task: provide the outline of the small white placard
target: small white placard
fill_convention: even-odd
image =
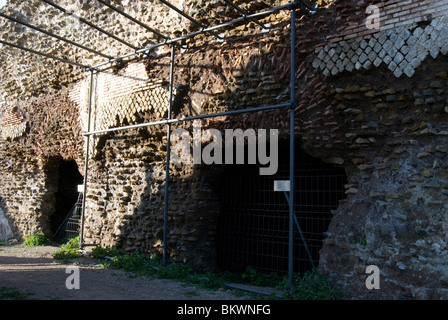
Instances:
[[[78,185],[77,187],[78,193],[83,193],[84,191],[84,185]]]
[[[290,190],[290,181],[288,180],[278,180],[274,181],[274,191],[280,191],[289,192]]]

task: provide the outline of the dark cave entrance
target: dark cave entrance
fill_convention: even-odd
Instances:
[[[279,148],[279,171],[273,176],[259,176],[259,165],[228,165],[218,180],[218,195],[221,207],[217,230],[217,260],[219,268],[223,270],[242,273],[249,266],[261,273],[269,273],[286,274],[288,269],[289,207],[284,192],[273,192],[274,180],[289,180],[289,143],[280,143]],[[345,170],[312,157],[296,146],[295,159],[295,212],[315,264],[317,266],[321,247],[333,215],[332,211],[338,208],[339,200],[345,198],[345,186],[347,179]],[[312,268],[297,228],[294,225],[294,272],[303,273]]]
[[[56,233],[78,200],[79,195],[77,186],[83,184],[83,177],[80,173],[77,164],[75,160],[68,161],[60,159],[57,167],[57,171],[58,181],[57,179],[58,190],[55,194],[55,210],[50,219],[50,230],[55,237]]]

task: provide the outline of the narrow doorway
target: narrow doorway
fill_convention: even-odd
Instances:
[[[61,159],[59,161],[57,185],[58,183],[58,190],[55,194],[55,210],[50,219],[50,230],[54,236],[78,200],[78,195],[79,195],[77,186],[83,184],[83,177],[80,173],[77,164],[75,160],[68,161]]]

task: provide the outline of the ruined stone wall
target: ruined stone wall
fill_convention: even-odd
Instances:
[[[308,58],[309,67],[316,75],[302,71],[312,96],[304,91],[300,92],[298,115],[300,119],[301,135],[304,147],[309,153],[324,158],[331,156],[327,161],[344,165],[348,176],[347,197],[341,204],[331,224],[321,254],[319,268],[343,288],[351,298],[381,298],[432,299],[447,298],[445,263],[446,237],[446,168],[447,74],[446,1],[384,1],[379,3],[382,21],[377,29],[367,29],[365,23],[369,17],[365,10],[370,1],[337,3],[333,8],[341,26],[334,29],[338,31],[322,40]],[[378,265],[382,281],[379,290],[368,290],[365,285],[367,265]],[[331,24],[328,19],[318,18],[322,26]]]
[[[317,15],[309,17],[299,13],[297,23],[297,103],[295,132],[301,147],[311,155],[344,168],[347,174],[346,198],[335,212],[321,252],[319,270],[341,287],[348,298],[447,298],[446,253],[447,127],[447,10],[445,1],[352,1],[324,3]],[[17,55],[14,50],[2,48],[2,95],[6,98],[2,112],[2,138],[0,146],[1,208],[16,233],[22,236],[37,231],[49,233],[48,220],[54,212],[57,159],[75,160],[83,173],[84,139],[81,134],[86,128],[88,81],[83,72],[26,55]],[[128,252],[141,248],[147,255],[160,251],[162,244],[166,143],[166,127],[155,127],[98,135],[92,139],[85,231],[86,245],[116,245]],[[174,117],[282,103],[289,101],[289,20],[288,11],[265,18],[276,26],[268,34],[260,35],[260,28],[253,23],[226,30],[226,41],[222,44],[209,35],[189,41],[189,50],[176,52]],[[172,165],[169,211],[169,247],[171,259],[186,261],[205,269],[215,267],[216,222],[219,216],[219,202],[214,189],[220,170],[219,166],[191,165]],[[95,76],[93,129],[160,120],[166,115],[169,66],[169,48],[163,48],[150,58]],[[289,139],[289,110],[276,111],[213,119],[201,122],[203,128],[278,128],[282,139]],[[211,25],[235,14],[218,2],[190,1],[177,4],[201,21],[212,13]],[[195,28],[164,8],[160,19],[150,20],[149,8],[139,2],[127,9],[138,18],[163,30],[164,20],[180,27],[171,33],[185,33]],[[365,286],[366,266],[376,264],[381,272],[381,290],[368,290]],[[90,34],[88,43],[113,55],[128,52],[125,48]],[[115,24],[117,34],[125,38],[129,26],[136,46],[156,40],[138,32],[128,23]],[[380,9],[380,28],[366,28],[369,14],[365,9],[373,3]],[[22,39],[22,44],[32,46],[34,37],[23,31],[17,39],[11,28],[1,36],[11,42]],[[109,10],[103,17],[87,3],[82,12],[103,22],[109,14],[116,21],[122,21]],[[68,50],[65,57],[88,63],[102,60]],[[31,2],[11,1],[19,11],[42,10]],[[260,10],[268,4],[247,1],[244,7],[249,10]],[[180,123],[172,127],[191,130],[191,123]],[[29,21],[43,23],[45,14]],[[51,27],[66,30],[61,21]],[[42,42],[38,49],[47,49],[50,43]]]
[[[2,162],[0,162],[2,179],[0,194],[2,208],[6,216],[11,222],[11,227],[16,234],[23,236],[37,232],[43,232],[50,235],[49,220],[55,209],[54,197],[57,190],[58,173],[58,159],[75,160],[82,166],[83,149],[84,145],[79,124],[79,115],[75,104],[70,101],[66,92],[62,92],[49,98],[24,105],[19,105],[12,109],[8,109],[8,116],[3,118],[2,137],[0,142]]]
[[[81,133],[87,130],[87,114],[89,87],[88,76],[80,70],[5,47],[2,52],[5,71],[2,75],[3,106],[1,151],[4,159],[1,173],[4,177],[0,192],[4,211],[17,235],[22,237],[33,232],[43,232],[50,236],[49,220],[55,213],[55,196],[58,191],[58,168],[60,159],[77,161],[79,172],[83,173],[85,140]],[[112,134],[102,134],[92,137],[85,238],[87,245],[118,245],[127,252],[139,248],[148,254],[157,251],[161,244],[164,172],[166,148],[165,126]],[[283,62],[289,48],[283,39],[289,30],[282,25],[265,40],[263,35],[253,39],[251,35],[260,35],[261,28],[252,23],[225,32],[230,42],[223,45],[212,36],[201,36],[192,41],[187,41],[191,48],[186,53],[176,52],[175,97],[174,116],[182,116],[281,102],[287,99],[288,65]],[[169,47],[153,52],[149,61],[132,63],[95,75],[92,114],[92,130],[106,129],[116,126],[160,120],[166,117],[168,105]],[[179,166],[174,168],[170,205],[170,222],[174,223],[169,242],[173,259],[183,259],[196,262],[198,266],[213,267],[215,217],[217,213],[217,204],[208,181],[193,167]],[[75,22],[76,29],[54,10],[36,2],[10,1],[5,12],[64,36],[69,36],[82,44],[111,55],[118,55],[129,52],[128,48],[101,39]],[[2,39],[83,63],[92,64],[102,61],[58,42],[38,40],[36,33],[16,24],[3,21],[5,26],[2,30]],[[126,7],[126,11],[142,21],[171,35],[190,32],[196,28],[172,11],[153,6],[151,10],[161,11],[153,20],[142,2]],[[193,1],[182,8],[203,23],[219,23],[226,19],[240,16],[218,2]],[[105,21],[123,21],[108,9],[102,14],[97,2],[86,2],[81,6],[83,18],[92,19],[102,26]],[[119,37],[138,39],[145,33],[139,32],[135,38],[136,27],[128,21],[125,26],[133,31],[128,35],[119,23],[109,26]],[[241,5],[248,10],[258,10],[283,3],[257,4],[248,1]],[[286,11],[267,17],[267,21],[279,23],[289,16]],[[141,46],[157,40],[153,40],[136,41],[134,45]],[[65,7],[73,5],[73,1],[58,3]],[[169,24],[177,25],[178,29],[166,29]],[[241,35],[246,37],[239,41],[233,41]],[[278,67],[277,73],[271,73],[273,67]],[[31,16],[32,10],[40,13]],[[48,25],[49,16],[53,23]]]
[[[91,161],[85,236],[87,245],[116,245],[129,252],[139,249],[149,255],[162,250],[166,144],[166,126],[155,126],[122,132],[106,134],[98,137],[94,161]],[[174,79],[177,88],[172,117],[182,117],[285,102],[288,98],[288,75],[284,70],[289,66],[284,60],[288,47],[284,40],[288,38],[288,28],[281,33],[242,38],[229,43],[196,48],[184,53],[177,52]],[[190,164],[172,165],[170,176],[169,226],[168,245],[171,259],[186,261],[202,269],[216,269],[215,237],[220,206],[216,193],[216,180],[221,168],[196,165]],[[205,120],[201,123],[203,130],[210,128],[222,129],[231,127],[246,128],[260,127],[269,128],[278,126],[277,113],[272,112],[269,116],[262,114]],[[147,61],[146,68],[151,79],[166,79],[168,75],[169,54],[155,61]],[[168,101],[164,99],[160,113],[150,109],[135,113],[136,117],[125,122],[129,124],[161,120],[166,114]],[[171,129],[184,128],[192,132],[192,122],[174,124]],[[132,103],[126,98],[125,109],[132,110]],[[274,66],[279,68],[274,74],[271,70]]]

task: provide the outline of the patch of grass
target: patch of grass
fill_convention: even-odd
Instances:
[[[297,300],[342,300],[342,294],[338,287],[331,283],[327,277],[320,274],[315,270],[312,271],[308,271],[301,276],[296,277],[293,282],[294,288],[288,292],[287,298]]]
[[[119,254],[119,250],[113,247],[104,247],[97,246],[99,247],[95,247],[91,252],[92,256],[96,258],[111,257],[117,257]]]
[[[26,236],[26,237],[22,245],[20,246],[25,247],[32,247],[43,246],[51,244],[51,243],[50,239],[46,237],[43,233],[37,233],[35,234]]]
[[[33,295],[32,293],[25,293],[13,288],[4,287],[0,287],[0,300],[28,300],[31,298],[29,297]]]
[[[286,288],[288,281],[286,277],[281,277],[275,273],[266,275],[258,272],[253,267],[247,267],[244,273],[241,274],[229,272],[217,273],[208,272],[200,273],[196,272],[190,265],[181,263],[174,263],[164,266],[161,261],[160,257],[156,255],[150,259],[146,259],[143,253],[136,251],[129,254],[116,256],[113,260],[105,263],[103,266],[127,271],[140,275],[179,281],[189,285],[195,285],[204,289],[219,289],[224,287],[226,283],[232,282],[258,286],[263,286],[272,287],[285,292],[282,299],[319,300],[338,300],[343,298],[338,288],[331,283],[326,277],[321,275],[316,271],[312,271],[308,272],[303,275],[297,275],[294,280],[294,289],[290,290]],[[271,299],[278,297],[266,297]]]
[[[66,244],[62,244],[60,249],[56,251],[53,253],[53,257],[58,260],[69,260],[81,256],[81,253],[79,252],[80,244],[80,238],[78,235],[77,237],[70,239]]]

